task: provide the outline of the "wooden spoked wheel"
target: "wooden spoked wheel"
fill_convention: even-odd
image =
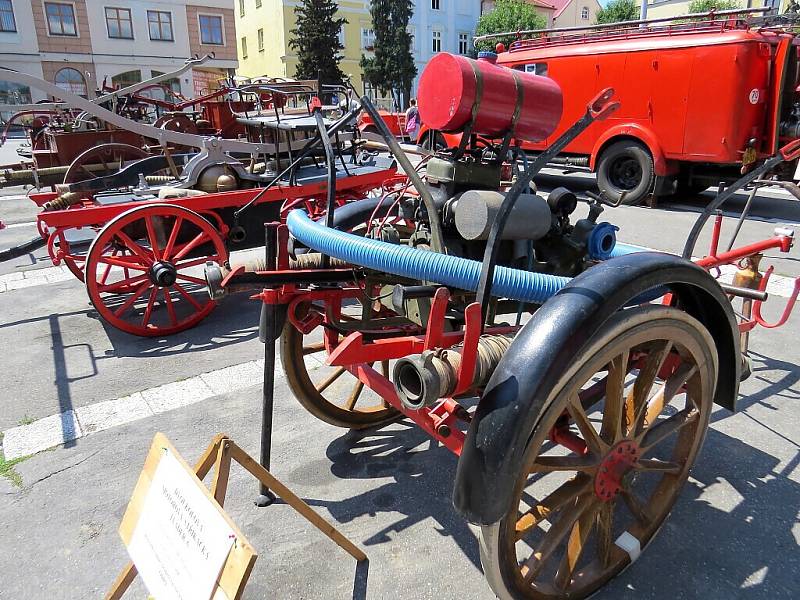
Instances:
[[[324,344],[319,336],[304,335],[288,322],[280,338],[281,360],[290,388],[303,407],[320,420],[336,426],[353,429],[360,429],[377,426],[396,419],[399,413],[374,392],[363,384],[343,367],[329,367],[324,365],[326,354]],[[388,361],[374,367],[386,377],[389,372],[389,364]]]
[[[86,286],[90,300],[102,318],[118,329],[135,335],[148,336],[170,335],[194,326],[207,316],[216,304],[208,297],[202,267],[208,261],[221,265],[228,259],[224,244],[216,229],[198,213],[170,204],[152,204],[127,211],[109,222],[92,242],[86,259]]]
[[[116,173],[123,167],[125,162],[136,160],[147,157],[149,153],[142,149],[128,144],[112,142],[89,148],[77,156],[70,165],[64,177],[63,183],[68,184],[102,177]]]
[[[574,366],[551,393],[530,440],[508,514],[499,522],[481,529],[481,557],[488,582],[500,599],[529,599],[584,598],[598,589],[633,561],[655,535],[675,503],[703,441],[708,426],[718,367],[715,345],[706,329],[689,315],[670,307],[649,306],[625,310],[608,323],[574,360]],[[567,445],[584,452],[571,451],[547,441],[555,427],[574,442]]]

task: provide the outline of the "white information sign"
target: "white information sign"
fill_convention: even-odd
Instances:
[[[215,505],[201,490],[197,480],[185,471],[172,453],[166,450],[157,467],[128,547],[128,551],[150,594],[158,600],[209,600],[226,559],[234,542],[235,534]]]

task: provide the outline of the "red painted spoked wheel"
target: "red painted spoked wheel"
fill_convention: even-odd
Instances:
[[[708,331],[696,319],[672,307],[648,306],[621,311],[574,357],[573,366],[547,396],[532,435],[513,492],[513,501],[508,513],[497,523],[482,527],[480,549],[485,576],[499,599],[574,600],[589,596],[634,561],[659,530],[676,501],[703,442],[708,425],[717,376],[718,360],[715,344]],[[554,427],[574,449],[586,448],[580,452],[547,442]]]
[[[142,149],[128,144],[112,142],[98,145],[88,149],[76,157],[70,165],[64,177],[63,183],[68,184],[110,175],[119,171],[123,167],[125,162],[146,158],[150,154]]]
[[[224,244],[217,230],[199,214],[184,208],[167,204],[152,204],[127,211],[109,222],[92,242],[86,259],[86,285],[89,298],[103,319],[120,330],[139,336],[161,336],[174,334],[194,326],[210,313],[216,304],[208,297],[202,272],[203,265],[210,261],[221,265],[228,259]]]

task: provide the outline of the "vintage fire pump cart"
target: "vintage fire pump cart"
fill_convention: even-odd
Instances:
[[[716,241],[707,257],[696,264],[678,256],[641,250],[616,242],[616,227],[598,220],[605,207],[617,204],[603,195],[593,197],[587,217],[572,221],[578,198],[562,187],[545,199],[529,186],[533,175],[572,140],[619,109],[609,88],[587,103],[583,115],[563,127],[563,92],[552,79],[506,69],[491,60],[441,54],[422,73],[419,96],[422,119],[464,132],[461,145],[411,163],[366,96],[361,102],[409,179],[380,197],[330,208],[323,220],[314,220],[301,210],[290,211],[285,223],[268,224],[265,255],[253,264],[209,265],[205,274],[212,297],[249,289],[262,301],[261,336],[265,346],[262,464],[269,465],[276,339],[290,389],[306,409],[332,425],[360,429],[407,417],[459,457],[453,496],[456,511],[480,527],[480,552],[486,578],[498,598],[585,598],[629,565],[663,525],[700,451],[714,402],[733,411],[744,366],[739,334],[765,322],[759,313],[765,290],[721,285],[708,269],[754,256],[770,247],[788,253],[794,238],[787,230],[755,245],[719,252]],[[759,165],[718,198],[698,222],[699,229],[732,192],[797,157],[800,144],[793,143]],[[513,137],[552,141],[533,163],[509,148]],[[736,318],[730,299],[743,298],[757,307],[748,317]],[[693,231],[686,246],[691,257],[697,234]],[[270,504],[270,491],[263,488],[259,503]],[[346,227],[336,226],[340,213],[352,221]],[[513,183],[503,185],[503,173],[513,173]]]

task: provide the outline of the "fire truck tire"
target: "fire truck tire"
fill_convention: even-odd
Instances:
[[[302,406],[318,419],[335,426],[352,429],[362,429],[382,425],[395,420],[401,415],[398,411],[380,400],[376,403],[374,398],[367,402],[359,401],[362,395],[368,395],[370,390],[366,388],[348,372],[342,368],[322,367],[321,363],[310,370],[307,359],[314,365],[314,354],[324,359],[326,353],[322,345],[312,342],[288,321],[280,338],[280,357],[289,387]],[[388,360],[382,367],[385,374],[389,373]]]
[[[649,150],[642,143],[632,140],[622,140],[612,144],[602,151],[598,162],[597,173],[597,187],[613,200],[617,200],[621,197],[623,192],[627,192],[624,201],[626,205],[639,205],[653,189],[655,181],[655,174],[653,158]]]
[[[676,308],[652,305],[620,311],[573,357],[573,366],[557,383],[542,406],[529,441],[507,513],[496,523],[481,527],[479,549],[485,576],[496,595],[503,600],[586,598],[627,567],[656,535],[678,498],[704,440],[708,426],[718,371],[718,357],[714,341],[704,325]],[[552,445],[548,440],[559,432],[567,444],[578,439],[587,446],[587,453]],[[539,526],[546,520],[550,525],[546,530]],[[595,375],[601,377],[599,385],[593,384]]]
[[[438,151],[446,149],[447,143],[443,135],[437,131],[427,131],[420,139],[418,145],[421,147],[431,151]]]

